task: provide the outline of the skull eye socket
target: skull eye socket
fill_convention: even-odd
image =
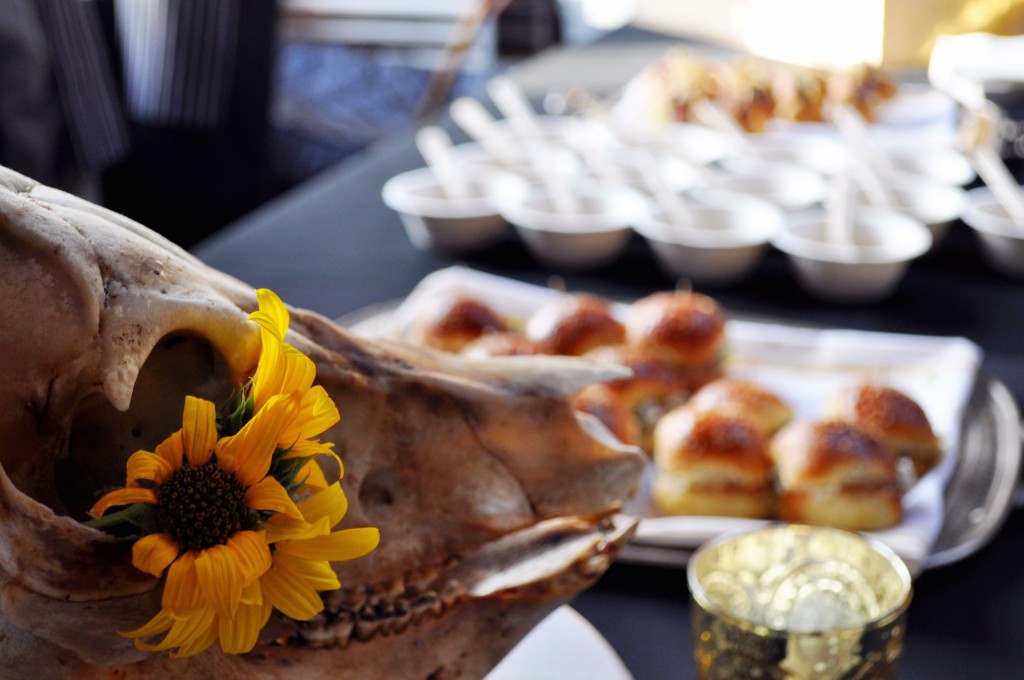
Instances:
[[[220,404],[228,397],[234,386],[226,363],[218,351],[204,338],[188,333],[171,333],[158,342],[144,364],[135,383],[129,410],[123,413],[113,408],[102,393],[94,392],[85,397],[75,410],[70,433],[67,456],[55,463],[53,499],[36,497],[59,511],[65,511],[75,518],[83,518],[86,512],[101,495],[112,488],[124,485],[125,465],[128,457],[138,449],[152,450],[169,435],[180,429],[185,395],[195,395]]]

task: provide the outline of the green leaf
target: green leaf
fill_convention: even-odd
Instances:
[[[116,535],[127,535],[134,532],[125,530],[129,527],[134,527],[140,530],[144,534],[159,532],[160,528],[156,518],[155,505],[150,503],[136,503],[115,512],[105,514],[102,518],[86,521],[85,525]]]

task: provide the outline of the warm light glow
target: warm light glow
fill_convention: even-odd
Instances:
[[[614,30],[623,26],[633,19],[636,9],[634,0],[581,0],[581,13],[584,20],[591,27],[603,30]]]
[[[842,68],[865,62],[875,64],[881,63],[883,56],[883,37],[885,18],[885,0],[833,0],[826,2],[819,0],[748,0],[733,6],[734,25],[741,42],[751,53],[764,57],[808,66]]]

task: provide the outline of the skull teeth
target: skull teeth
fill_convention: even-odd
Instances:
[[[381,588],[361,592],[357,591],[335,592],[325,604],[325,611],[310,620],[299,623],[296,632],[297,641],[313,647],[339,647],[344,649],[353,641],[365,642],[379,635],[399,634],[426,618],[439,618],[466,596],[467,589],[461,582],[451,579],[434,588],[423,588],[424,573],[417,573],[398,579]]]

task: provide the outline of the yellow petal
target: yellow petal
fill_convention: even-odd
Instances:
[[[239,654],[246,653],[252,650],[258,640],[259,633],[269,618],[271,607],[267,605],[244,605],[240,606],[236,616],[231,619],[219,618],[220,647],[224,653]]]
[[[165,458],[153,453],[144,450],[140,450],[131,455],[127,462],[126,486],[134,486],[139,479],[152,481],[159,485],[168,479],[175,469]]]
[[[264,598],[275,608],[287,616],[300,621],[308,620],[323,610],[323,604],[316,590],[302,583],[292,574],[285,569],[279,568],[275,565],[260,580],[261,588]]]
[[[244,605],[262,605],[264,601],[258,579],[242,589],[241,604]]]
[[[283,486],[274,477],[268,476],[248,488],[245,493],[245,502],[250,509],[270,511],[283,514],[302,521],[303,516]]]
[[[317,590],[333,590],[341,587],[337,577],[326,560],[310,560],[298,557],[292,554],[289,548],[295,545],[294,540],[284,544],[275,552],[274,559],[276,567],[284,567],[307,585]]]
[[[164,613],[170,621],[167,635],[158,644],[147,643],[137,639],[135,644],[137,648],[149,651],[161,651],[178,646],[195,636],[197,624],[201,627],[204,620],[208,618],[212,621],[213,611],[208,607],[204,607],[185,616],[176,616]]]
[[[110,507],[125,506],[137,503],[156,503],[157,501],[154,490],[140,487],[117,489],[110,492],[101,498],[90,510],[90,515],[95,518],[101,518]]]
[[[302,468],[297,477],[298,480],[309,490],[319,491],[327,488],[328,484],[322,468],[316,460],[309,460]]]
[[[182,431],[178,430],[156,447],[154,454],[166,461],[175,470],[182,466],[184,454],[184,448],[182,436]]]
[[[212,402],[188,395],[185,399],[185,404],[183,414],[183,432],[182,436],[185,453],[190,465],[198,467],[208,462],[217,440],[216,423],[216,407]]]
[[[296,523],[292,519],[277,514],[266,521],[262,527],[266,533],[266,542],[270,544],[287,540],[302,540],[328,534],[331,530],[327,518],[323,518],[315,523],[303,522]]]
[[[241,597],[241,593],[244,586],[242,568],[235,553],[225,545],[214,545],[199,552],[195,560],[195,570],[204,600],[212,605],[216,613],[222,617],[233,617],[237,612]]]
[[[134,566],[144,572],[159,577],[163,572],[177,557],[180,551],[179,545],[167,534],[149,534],[138,539],[132,547],[133,561]]]
[[[308,390],[302,397],[299,407],[299,414],[282,433],[279,442],[280,448],[285,448],[300,440],[313,438],[322,433],[340,421],[340,415],[334,403],[322,386],[317,385]]]
[[[136,630],[127,632],[120,632],[121,635],[128,638],[141,638],[154,636],[166,632],[172,627],[174,620],[172,616],[166,611],[161,609],[156,615],[145,624]]]
[[[204,607],[183,617],[176,617],[173,626],[164,639],[158,644],[149,648],[155,651],[160,651],[178,648],[184,648],[187,654],[182,654],[180,650],[171,654],[173,658],[194,654],[201,651],[201,643],[209,640],[210,629],[215,625],[215,612],[209,607]]]
[[[343,530],[301,541],[297,541],[289,545],[289,550],[293,555],[307,559],[337,561],[351,560],[366,555],[379,545],[380,536],[379,529],[372,527],[366,527]]]
[[[265,532],[247,531],[239,531],[227,540],[227,546],[234,553],[242,574],[243,587],[247,587],[256,581],[271,565],[271,553],[265,537]]]
[[[252,390],[255,409],[260,410],[269,398],[280,393],[281,373],[282,369],[281,340],[265,329],[261,331],[262,347],[256,370],[253,376],[253,383]]]
[[[250,319],[257,320],[253,317],[259,317],[266,320],[267,326],[260,321],[256,321],[262,326],[276,331],[277,335],[283,339],[290,323],[290,317],[287,308],[276,294],[272,290],[260,288],[256,291],[259,310],[250,315]]]
[[[316,374],[315,364],[303,353],[287,343],[282,343],[280,347],[280,362],[278,366],[279,378],[279,393],[286,394],[295,391],[305,392],[310,389]]]
[[[217,458],[223,468],[234,473],[242,485],[248,487],[258,482],[267,475],[280,432],[295,416],[297,409],[297,399],[292,395],[278,395],[270,399],[236,435],[220,439],[216,444]]]
[[[162,597],[162,607],[171,614],[180,616],[188,614],[199,608],[203,603],[201,590],[195,568],[197,553],[193,551],[185,551],[169,567]]]
[[[339,483],[336,482],[323,490],[315,493],[298,503],[298,508],[307,522],[314,522],[323,517],[328,517],[330,527],[337,525],[345,515],[348,506],[346,497]]]
[[[172,651],[169,655],[172,658],[186,658],[201,652],[211,646],[217,639],[219,632],[216,617],[211,617],[208,623],[205,617],[196,623],[198,624],[187,641],[180,646],[176,651]]]

